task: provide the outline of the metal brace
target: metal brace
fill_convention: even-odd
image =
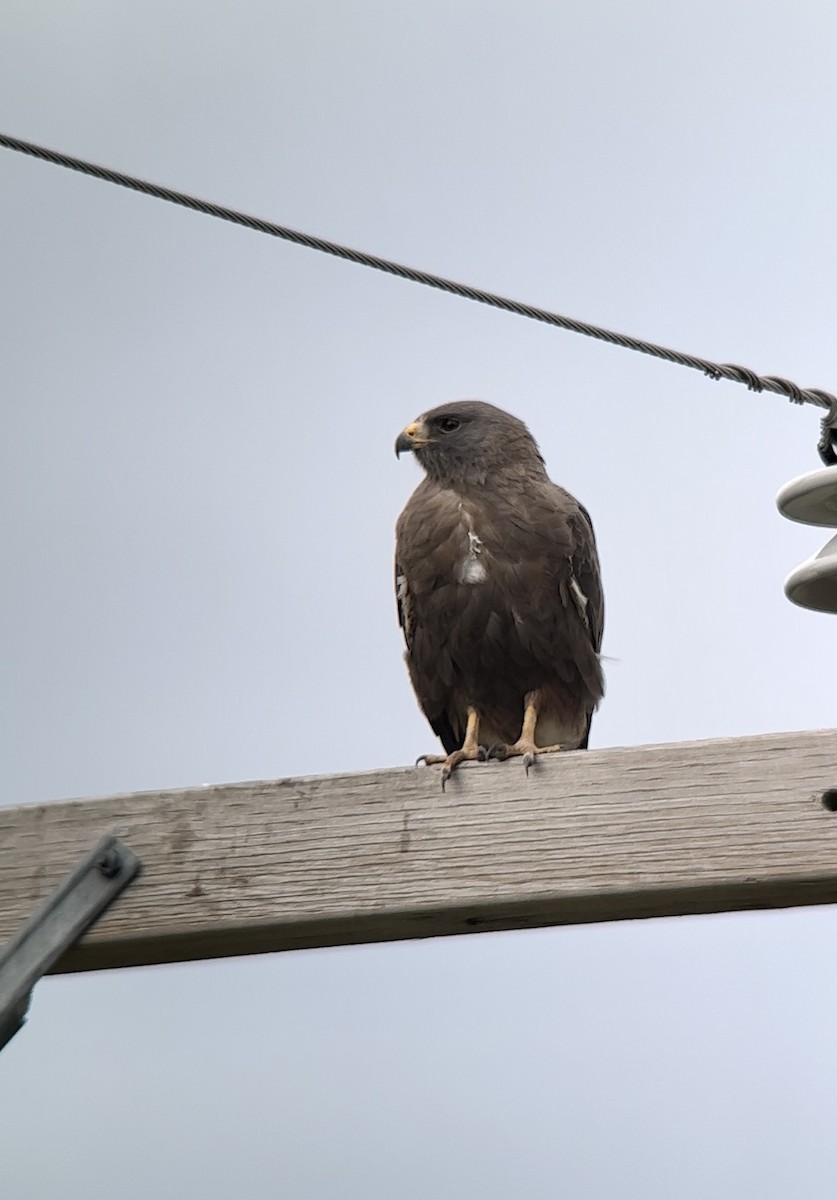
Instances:
[[[104,837],[20,928],[0,953],[0,1050],[4,1047],[25,1022],[33,987],[67,949],[75,943],[105,911],[141,869],[140,859],[114,836]]]

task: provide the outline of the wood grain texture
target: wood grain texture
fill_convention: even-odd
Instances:
[[[561,924],[837,902],[837,815],[823,807],[823,792],[837,788],[837,730],[547,755],[526,778],[519,761],[464,765],[442,794],[437,769],[407,768],[360,774],[236,784],[0,810],[0,945],[99,837],[110,832],[121,838],[143,861],[143,873],[85,938],[56,965],[56,971],[75,971],[332,945]]]

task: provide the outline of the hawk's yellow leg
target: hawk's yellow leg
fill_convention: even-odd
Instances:
[[[466,732],[462,747],[446,756],[433,754],[422,755],[416,763],[424,762],[429,765],[442,763],[441,782],[443,791],[447,781],[457,766],[463,761],[480,759],[484,758],[484,752],[480,746],[478,738],[479,726],[479,715],[474,708],[468,707]]]

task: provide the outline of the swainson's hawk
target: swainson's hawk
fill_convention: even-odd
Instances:
[[[458,401],[430,410],[406,427],[395,442],[396,454],[412,450],[426,474],[399,517],[396,533],[396,588],[399,616],[407,647],[405,657],[418,701],[447,754],[423,756],[428,763],[442,763],[442,786],[462,760],[489,757],[522,756],[527,771],[538,753],[587,747],[592,714],[605,691],[600,661],[604,606],[596,544],[589,513],[570,493],[550,481],[536,443],[522,421],[492,405],[476,401]]]

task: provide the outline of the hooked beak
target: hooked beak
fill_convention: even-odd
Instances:
[[[427,437],[427,429],[423,422],[419,420],[411,423],[400,433],[395,443],[395,456],[400,457],[401,453],[412,452],[429,444],[431,439]]]

